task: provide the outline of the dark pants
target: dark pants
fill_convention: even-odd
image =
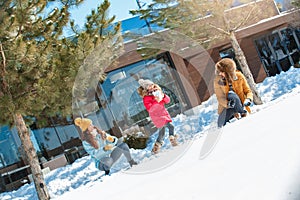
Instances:
[[[220,114],[218,118],[218,127],[221,127],[225,125],[229,120],[233,118],[235,113],[245,113],[247,112],[244,108],[240,99],[236,93],[228,93],[228,101],[232,100],[236,103],[235,104],[233,108],[228,108],[223,110]]]
[[[174,135],[174,125],[170,122],[168,123],[163,127],[159,130],[158,137],[156,141],[156,142],[160,142],[158,143],[162,144],[165,136],[165,128],[167,127],[169,131],[169,136]]]
[[[103,171],[109,171],[112,166],[121,156],[123,154],[126,158],[128,162],[132,160],[132,158],[130,152],[129,147],[126,143],[122,142],[118,143],[115,149],[111,152],[110,157],[105,157],[101,159],[99,165],[99,169]]]

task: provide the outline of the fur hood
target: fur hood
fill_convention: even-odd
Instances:
[[[216,73],[218,76],[219,72],[223,72],[225,73],[225,77],[229,83],[230,83],[237,78],[235,73],[236,69],[236,64],[233,59],[228,58],[224,58],[217,62],[215,66],[216,70]]]
[[[230,88],[229,89],[229,84],[225,83],[226,84],[223,84],[222,77],[218,76],[216,76],[214,80],[214,91],[217,97],[218,101],[218,114],[220,114],[223,110],[223,109],[227,108],[228,101],[227,100],[228,93]],[[246,98],[253,100],[253,94],[244,76],[241,72],[237,71],[236,73],[237,79],[232,82],[232,87],[235,92],[239,97],[242,103],[243,102],[244,102]],[[247,106],[246,108],[249,113],[251,113],[250,107]]]

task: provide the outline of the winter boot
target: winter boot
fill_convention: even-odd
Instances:
[[[136,161],[132,159],[132,160],[129,161],[130,167],[134,166],[132,165],[137,165],[137,162]]]
[[[241,113],[241,118],[243,118],[247,116],[248,114],[248,113],[245,109],[243,113]]]
[[[241,117],[240,113],[234,113],[234,117],[237,119],[240,119]]]
[[[177,140],[178,136],[179,135],[172,135],[168,137],[170,138],[169,139],[172,146],[177,146],[178,144]]]
[[[155,142],[154,146],[152,150],[152,152],[153,154],[157,154],[160,150],[162,145],[158,142]]]

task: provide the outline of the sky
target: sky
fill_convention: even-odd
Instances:
[[[167,137],[160,153],[152,156],[151,152],[157,133],[151,136],[145,149],[130,149],[133,157],[139,164],[130,168],[123,155],[114,165],[109,176],[104,176],[104,172],[97,170],[89,155],[78,159],[73,163],[54,170],[44,176],[52,200],[81,200],[87,197],[94,197],[98,199],[121,200],[136,200],[140,199],[149,200],[157,199],[164,200],[200,199],[207,200],[251,200],[255,199],[272,200],[300,200],[300,142],[299,127],[297,123],[297,115],[300,111],[299,105],[300,99],[300,69],[292,67],[290,70],[273,77],[267,77],[262,83],[256,84],[263,101],[263,105],[251,105],[252,113],[242,119],[233,121],[221,129],[216,129],[217,109],[217,102],[214,94],[208,100],[194,109],[195,113],[188,115],[180,114],[173,118],[176,132],[179,136],[179,146],[173,148],[169,143]],[[0,200],[38,200],[33,183],[28,183],[17,190],[0,194]]]
[[[129,15],[129,10],[131,10],[138,9],[137,0],[109,0],[110,4],[111,3],[109,15],[111,16],[115,15],[116,17],[116,21],[119,21],[133,17],[130,13]],[[92,9],[94,9],[104,1],[102,0],[84,0],[84,3],[77,8],[72,9],[71,18],[74,19],[77,24],[81,26],[84,24],[86,16],[90,13]],[[140,3],[143,7],[143,4],[146,8],[152,1],[153,0],[140,0]],[[277,0],[278,3],[281,0]]]
[[[116,15],[116,21],[119,21],[133,17],[129,12],[129,10],[139,9],[138,8],[138,4],[137,6],[136,0],[108,0],[111,4],[109,12],[110,16]],[[92,9],[94,9],[104,1],[102,0],[84,0],[84,3],[77,8],[72,9],[71,18],[75,20],[76,24],[80,25],[81,26],[84,24],[86,16],[90,13]],[[141,4],[142,5],[146,4],[146,5],[150,3],[152,0],[140,0]]]

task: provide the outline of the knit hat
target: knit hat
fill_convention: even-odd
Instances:
[[[147,79],[146,80],[142,79],[139,79],[138,82],[140,85],[141,86],[145,89],[146,89],[150,86],[154,84],[153,82]]]
[[[87,118],[77,118],[74,120],[75,124],[75,125],[79,126],[83,132],[84,131],[87,130],[88,127],[92,124],[92,120],[91,120]]]

